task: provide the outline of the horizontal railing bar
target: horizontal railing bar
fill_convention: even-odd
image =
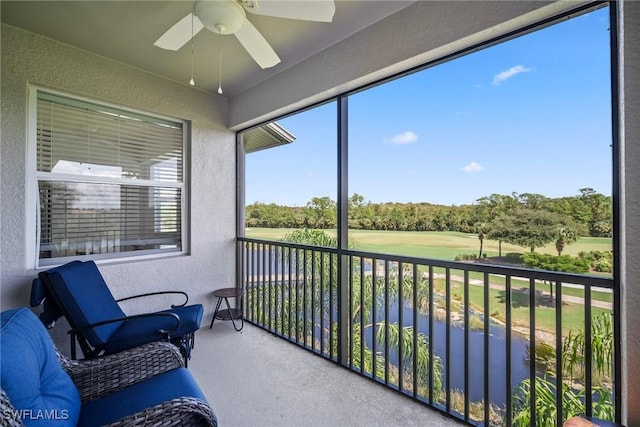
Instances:
[[[264,239],[257,239],[242,237],[237,237],[237,242],[249,242],[261,244],[275,244],[296,249],[307,250],[320,250],[331,253],[336,254],[339,252],[336,248],[320,246],[312,245],[301,244],[288,242],[268,240]]]

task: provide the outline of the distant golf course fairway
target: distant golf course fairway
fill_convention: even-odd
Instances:
[[[454,260],[455,256],[463,254],[478,254],[480,242],[476,234],[468,234],[457,232],[421,232],[401,231],[349,230],[349,245],[351,249],[362,251],[436,259]],[[612,243],[610,238],[585,237],[580,239],[576,242],[565,246],[563,254],[576,256],[581,252],[612,250]],[[295,229],[269,228],[246,228],[246,237],[279,241]],[[483,252],[488,257],[499,256],[498,242],[485,239],[483,245]],[[528,248],[502,243],[502,254],[529,252]],[[558,255],[553,242],[542,248],[537,248],[536,252]],[[324,230],[327,234],[335,237],[336,230]]]
[[[453,260],[458,254],[478,255],[480,242],[477,235],[457,232],[425,232],[349,230],[349,245],[352,250],[433,259]],[[588,237],[566,246],[562,254],[577,256],[579,252],[600,251],[608,251],[612,249],[612,242],[610,238],[600,238]],[[584,304],[563,301],[563,334],[572,329],[581,329],[584,324]],[[536,309],[536,329],[553,334],[555,327],[555,308],[539,305]],[[295,229],[246,228],[246,237],[259,239],[279,241]],[[490,311],[492,318],[505,321],[505,303],[500,301],[498,289],[490,289]],[[478,311],[483,311],[484,292],[481,286],[470,286],[470,305]],[[529,315],[528,307],[513,307],[512,314],[514,325],[528,327]],[[485,239],[483,245],[483,252],[488,257],[498,257],[498,242]],[[530,249],[508,244],[502,244],[502,257],[509,253],[527,253]],[[594,290],[592,294],[593,301],[612,302],[612,293]],[[563,287],[563,294],[583,298],[585,293],[579,288]],[[554,242],[542,248],[536,248],[537,252],[557,255]],[[461,276],[462,272],[453,270],[454,277],[452,290],[453,294],[460,294],[459,281],[455,276]],[[512,288],[526,290],[529,286],[526,280],[513,279]],[[538,282],[535,288],[542,292],[549,292],[549,284]],[[444,279],[437,279],[435,283],[437,292],[444,292]],[[470,279],[482,279],[482,273],[471,272]],[[608,310],[593,306],[592,313],[595,315]],[[496,276],[491,279],[493,283],[504,284],[504,279]],[[336,230],[325,230],[327,234],[335,237]],[[435,269],[434,273],[444,273],[439,269]],[[454,297],[460,299],[458,295]]]

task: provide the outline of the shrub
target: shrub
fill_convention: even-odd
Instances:
[[[589,271],[590,263],[586,258],[574,257],[567,255],[563,255],[559,256],[547,254],[542,254],[534,252],[530,252],[522,255],[522,259],[525,265],[530,268],[552,271],[556,271],[578,273],[585,273]]]
[[[507,253],[505,256],[506,261],[512,263],[517,263],[515,264],[522,263],[522,254],[520,253]]]
[[[610,260],[602,259],[593,263],[593,269],[598,272],[612,273],[613,269],[612,261]]]
[[[478,258],[479,257],[475,254],[458,254],[460,255],[456,255],[454,258],[455,261],[476,261]]]
[[[613,269],[613,255],[612,251],[596,251],[584,252],[584,251],[579,253],[579,258],[586,260],[589,264],[592,269],[598,272],[612,273]]]

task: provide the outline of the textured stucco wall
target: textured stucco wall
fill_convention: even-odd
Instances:
[[[640,427],[640,249],[640,82],[640,2],[626,1],[622,4],[623,17],[620,29],[621,35],[622,56],[621,63],[622,93],[620,109],[622,119],[620,136],[622,141],[622,186],[621,190],[622,208],[621,216],[624,233],[622,260],[621,286],[623,291],[622,308],[623,333],[622,340],[623,368],[623,383],[624,389],[622,395],[627,415],[626,425]]]
[[[198,91],[188,87],[22,30],[3,24],[1,35],[1,68],[0,235],[0,303],[2,309],[28,304],[30,283],[36,272],[26,268],[25,251],[25,172],[27,85],[31,83],[144,111],[189,120],[192,125],[191,154],[191,211],[190,222],[191,232],[190,255],[142,261],[104,264],[100,268],[116,297],[164,289],[179,289],[187,291],[194,302],[205,303],[207,317],[211,315],[211,290],[235,284],[235,136],[225,127],[228,109],[226,99]],[[132,313],[143,310],[145,302],[136,302],[127,307]]]

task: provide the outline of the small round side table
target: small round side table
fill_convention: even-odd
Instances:
[[[231,320],[234,328],[237,331],[241,331],[244,325],[241,304],[238,308],[238,300],[242,295],[242,291],[236,288],[222,288],[213,292],[213,295],[218,298],[211,322],[210,330],[213,326],[215,319],[226,321]],[[229,298],[236,298],[236,307],[232,309],[229,302]],[[227,308],[221,310],[220,307],[223,299]],[[240,320],[240,328],[236,324],[236,320]]]

